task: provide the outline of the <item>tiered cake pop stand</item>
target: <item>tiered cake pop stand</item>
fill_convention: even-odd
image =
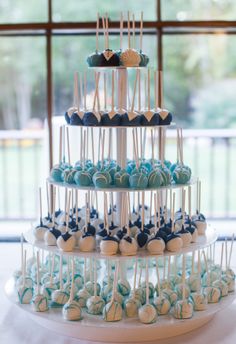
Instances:
[[[7,282],[5,288],[6,294],[11,302],[15,304],[29,315],[34,321],[43,326],[60,334],[85,340],[108,342],[121,342],[126,343],[130,342],[151,341],[179,335],[193,330],[200,327],[205,324],[220,310],[232,303],[233,299],[235,298],[234,293],[222,299],[216,304],[209,304],[206,310],[195,312],[193,318],[186,320],[176,320],[171,314],[164,316],[159,316],[157,322],[153,324],[147,325],[142,324],[137,318],[132,319],[126,318],[118,322],[105,322],[101,316],[93,316],[84,311],[82,321],[71,322],[64,320],[61,313],[61,309],[49,309],[47,312],[39,313],[33,311],[30,305],[21,305],[17,300],[13,278]],[[151,255],[146,251],[141,251],[135,256],[128,257],[118,254],[115,256],[103,256],[97,251],[85,253],[74,248],[73,252],[62,252],[66,256],[75,256],[81,258],[89,257],[99,259],[121,260],[123,265],[128,260],[136,258],[157,257]],[[199,236],[197,242],[183,249],[179,252],[172,253],[165,251],[163,255],[170,256],[179,255],[201,249],[213,244],[217,239],[216,232],[208,225],[205,236]],[[117,146],[116,157],[117,163],[124,169],[127,157],[127,127],[116,127],[116,134]],[[126,104],[127,84],[127,68],[116,68],[117,72],[118,95],[117,100],[122,107],[127,108]],[[108,189],[99,189],[103,191],[113,192],[116,196],[117,216],[117,222],[120,223],[122,194],[140,190],[116,188],[112,187]],[[57,254],[62,254],[56,246],[46,246],[44,243],[35,241],[31,230],[24,235],[27,242],[37,248]],[[100,190],[92,187],[80,187],[63,183],[57,183],[48,178],[49,183],[59,187],[76,188],[84,191],[88,190]],[[173,188],[181,188],[186,185],[171,185],[157,190],[163,191]],[[166,128],[158,127],[159,135]],[[193,178],[187,185],[192,185],[195,181]],[[145,191],[152,191],[157,189],[146,189]],[[162,143],[159,139],[159,150]],[[122,93],[121,90],[121,81],[122,83]]]

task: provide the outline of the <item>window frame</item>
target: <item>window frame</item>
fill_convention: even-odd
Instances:
[[[47,0],[47,6],[48,18],[47,22],[35,23],[6,23],[0,24],[0,36],[7,36],[11,37],[22,36],[44,36],[46,39],[46,66],[47,72],[46,76],[47,100],[47,118],[48,128],[49,150],[49,166],[51,169],[53,162],[53,153],[52,144],[53,140],[52,133],[53,94],[53,84],[52,47],[52,37],[55,35],[82,35],[95,34],[96,21],[80,22],[53,22],[52,16],[53,8],[53,0]],[[163,48],[162,39],[164,35],[178,34],[182,34],[186,35],[191,34],[216,34],[217,32],[227,34],[236,34],[236,21],[216,20],[204,20],[184,21],[162,20],[161,13],[161,4],[163,0],[156,0],[156,21],[144,21],[143,26],[144,30],[143,35],[155,35],[157,40],[157,63],[159,71],[163,69]],[[119,21],[110,21],[109,26],[113,31],[115,33],[119,33]],[[127,22],[124,22],[124,27],[127,28]]]

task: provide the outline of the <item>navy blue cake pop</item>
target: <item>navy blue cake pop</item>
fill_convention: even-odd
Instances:
[[[172,117],[173,117],[171,113],[168,110],[164,109],[160,109],[159,114],[159,125],[162,126],[166,125],[170,125],[170,124],[172,121]]]
[[[118,54],[114,51],[110,49],[106,49],[102,52],[101,57],[101,62],[100,66],[103,67],[108,67],[119,66],[120,64],[120,58]]]
[[[139,66],[142,67],[146,67],[148,65],[149,61],[149,57],[144,53],[143,52],[141,49],[139,53],[140,59],[140,61]]]

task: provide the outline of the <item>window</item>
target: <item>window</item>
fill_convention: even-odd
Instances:
[[[119,17],[121,11],[133,10],[138,21],[141,9],[144,11],[144,50],[150,57],[153,68],[162,67],[164,79],[164,103],[173,113],[177,122],[187,128],[186,135],[186,158],[200,177],[206,178],[203,210],[208,216],[232,219],[236,216],[234,195],[230,193],[229,182],[234,184],[233,169],[235,162],[234,150],[236,141],[236,118],[235,114],[236,102],[234,92],[236,84],[235,72],[236,68],[236,22],[234,17],[236,5],[234,0],[202,0],[196,1],[172,0],[168,1],[160,0],[130,0],[115,2],[90,0],[86,1],[38,0],[31,2],[20,0],[2,0],[0,6],[0,151],[0,187],[2,191],[0,197],[0,220],[3,224],[0,234],[9,234],[4,229],[8,221],[17,220],[34,220],[37,216],[37,190],[39,184],[44,185],[45,169],[42,158],[48,151],[46,136],[51,143],[52,137],[52,116],[61,115],[72,103],[73,76],[74,70],[84,70],[86,66],[85,57],[94,50],[96,19],[97,12],[101,13],[108,12],[113,31],[110,43],[118,46]],[[17,231],[15,221],[11,228],[14,235]],[[52,149],[48,150],[52,162]],[[48,119],[49,131],[45,128]]]

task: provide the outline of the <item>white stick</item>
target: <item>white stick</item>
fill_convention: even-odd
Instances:
[[[84,286],[86,285],[87,275],[86,277],[87,265],[87,260],[85,256],[84,261]]]
[[[127,22],[128,26],[128,49],[132,48],[131,47],[130,36],[130,13],[128,10],[128,17],[127,15],[128,19],[127,17],[128,24]]]
[[[114,302],[115,298],[117,284],[118,276],[119,262],[117,261],[116,263],[114,275],[113,286],[112,295],[111,302]]]
[[[171,231],[174,232],[174,221],[175,207],[175,192],[173,192],[173,197],[172,212],[172,227]]]
[[[86,103],[87,97],[87,83],[86,72],[84,72],[84,111],[88,110],[87,109],[87,101]]]
[[[199,204],[198,209],[200,215],[201,201],[201,181],[199,181]]]
[[[134,50],[136,45],[135,42],[135,16],[136,15],[132,14],[132,22],[133,36],[133,48]]]
[[[147,85],[148,89],[147,88],[148,92],[148,111],[150,111],[150,69],[148,69],[148,81]]]
[[[146,258],[146,269],[145,267],[146,273],[146,304],[149,304],[149,280],[148,265],[148,258]]]
[[[136,284],[137,272],[137,259],[135,259],[134,274],[133,290],[137,289],[136,288]]]
[[[66,211],[67,215],[66,228],[67,232],[69,229],[68,225],[69,226],[70,209],[71,195],[71,191],[69,191],[69,193],[67,205],[67,213]]]
[[[97,296],[97,270],[96,259],[94,259],[94,296]]]
[[[136,93],[137,84],[138,76],[140,72],[140,71],[138,68],[136,71],[135,81],[134,84],[133,95],[131,107],[131,112],[135,111],[134,110],[135,99]]]
[[[108,15],[106,12],[106,36],[107,44],[106,42],[107,48],[108,50],[109,48],[109,35],[108,20]]]
[[[25,287],[25,283],[26,273],[26,258],[27,252],[25,249],[24,251],[23,266],[23,287]]]
[[[24,243],[23,245],[24,241],[24,237],[22,232],[21,234],[21,238],[20,242],[21,246],[21,272],[23,275],[24,263],[24,259],[23,255],[24,249]]]
[[[72,302],[74,298],[74,257],[72,257],[72,273],[71,286],[70,293],[69,302]]]
[[[230,248],[230,253],[229,254],[228,267],[230,268],[232,254],[234,241],[235,235],[233,232]]]
[[[40,268],[39,255],[39,251],[37,251],[37,294],[39,294],[40,290],[40,278],[39,274],[40,274],[39,270]]]
[[[185,277],[186,261],[185,254],[183,254],[183,258],[182,269],[182,282],[183,286],[182,293],[182,298],[184,301],[186,297],[185,292]]]
[[[97,17],[96,30],[96,51],[97,53],[99,48],[98,43],[99,29],[99,13],[97,13]]]
[[[41,186],[39,189],[39,200],[40,214],[40,222],[42,222],[42,199],[41,190]]]
[[[188,189],[188,201],[189,205],[188,203],[189,209],[189,218],[191,219],[192,214],[191,211],[191,186],[189,186]]]
[[[120,15],[120,48],[122,51],[123,41],[123,12],[121,12]]]
[[[141,15],[140,26],[140,51],[142,51],[143,41],[143,11],[141,11]]]
[[[62,159],[62,127],[60,126],[59,141],[59,163],[61,163]]]
[[[144,210],[145,196],[144,191],[142,191],[142,231],[144,231]]]
[[[70,149],[69,134],[69,127],[65,128],[67,129],[67,142],[68,156],[68,160],[69,164],[71,164],[70,153]]]
[[[158,258],[156,258],[156,270],[157,280],[158,292],[159,296],[161,296],[161,292],[162,294],[161,289],[160,278],[158,264]]]

